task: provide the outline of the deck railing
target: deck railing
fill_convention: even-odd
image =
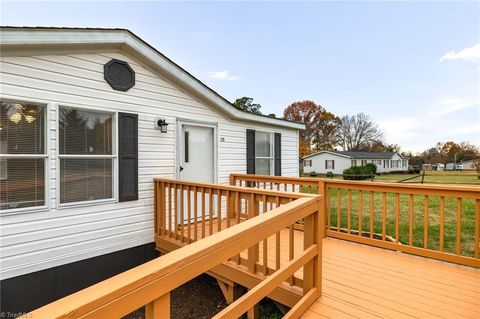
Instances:
[[[230,179],[231,185],[263,189],[286,189],[294,192],[322,194],[325,199],[323,208],[325,212],[325,235],[327,236],[437,259],[480,268],[479,249],[480,225],[480,187],[445,186],[352,181],[328,179],[266,176],[239,174],[231,174]]]
[[[297,199],[316,195],[258,189],[206,183],[200,183],[169,179],[156,179],[156,197],[156,240],[160,247],[165,240],[176,241],[177,243],[188,244],[270,211]],[[297,253],[294,234],[298,219],[286,229],[280,229],[270,238],[265,239],[244,252],[240,252],[230,259],[238,265],[245,266],[247,271],[253,274],[260,272],[265,276],[277,271],[287,261],[293,260]],[[287,281],[293,286],[302,287],[303,279],[292,275]],[[275,260],[268,260],[268,249],[273,246],[275,250]],[[288,236],[287,242],[280,239],[284,236]]]
[[[170,292],[186,282],[224,262],[232,262],[243,251],[248,250],[247,264],[252,271],[258,264],[253,262],[257,256],[259,244],[273,238],[299,220],[304,220],[303,250],[296,252],[295,256],[274,269],[261,268],[265,273],[262,281],[240,298],[218,314],[215,318],[235,318],[246,312],[280,285],[289,285],[284,281],[292,279],[295,272],[303,267],[302,297],[294,307],[286,314],[285,318],[297,318],[321,295],[321,235],[319,231],[324,218],[320,216],[321,196],[300,196],[296,194],[281,194],[275,192],[209,184],[182,182],[164,179],[156,179],[155,186],[157,215],[162,217],[156,219],[157,238],[160,234],[181,242],[192,241],[188,245],[43,307],[25,315],[28,318],[120,318],[145,305],[146,319],[170,318]],[[187,239],[188,233],[193,237],[195,224],[217,221],[226,223],[230,218],[232,222],[229,227],[216,229],[211,226],[202,231],[201,225],[197,240],[191,237]],[[187,219],[180,208],[185,204],[192,209],[186,211]],[[251,209],[262,206],[263,212],[256,214]],[[181,197],[190,198],[190,205]],[[195,218],[194,212],[200,216]],[[294,285],[299,283],[289,282]]]

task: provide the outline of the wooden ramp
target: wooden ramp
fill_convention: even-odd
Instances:
[[[323,241],[323,294],[301,318],[476,318],[480,318],[480,270],[425,258],[326,237]],[[222,273],[212,273],[218,278],[244,285],[253,278],[242,278],[247,274],[240,269],[245,265],[238,265],[232,262],[223,263]],[[275,239],[270,237],[267,241],[267,257],[260,255],[257,267],[260,278],[263,268],[263,261],[267,260],[268,267],[275,263]],[[172,238],[167,237],[157,240],[157,248],[163,252],[169,252],[186,244]],[[294,235],[295,256],[303,244],[303,232],[296,230]],[[289,231],[285,228],[280,237],[282,242],[290,240]],[[299,294],[294,288],[285,283],[282,288],[285,292],[291,288],[291,295]],[[280,251],[282,262],[289,257],[289,251]],[[303,275],[301,270],[294,275],[299,281]],[[263,243],[260,243],[259,251],[263,252]],[[209,228],[206,224],[205,231],[208,237]],[[288,299],[285,294],[279,298]],[[230,267],[230,272],[224,269]],[[215,225],[211,229],[216,229]]]

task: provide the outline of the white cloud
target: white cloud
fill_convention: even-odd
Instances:
[[[417,129],[421,126],[421,122],[419,122],[416,118],[406,117],[401,118],[397,118],[382,120],[378,122],[381,129],[384,133],[385,137],[388,142],[395,143],[407,142],[417,137]]]
[[[480,97],[475,98],[449,98],[441,100],[438,104],[433,107],[435,109],[428,115],[433,116],[439,116],[448,114],[452,113],[468,108],[478,106],[480,105]]]
[[[207,73],[207,77],[220,80],[232,81],[236,81],[241,79],[238,76],[232,75],[226,70],[221,70],[223,71],[213,72],[209,72]]]
[[[440,58],[440,62],[447,60],[463,60],[479,62],[480,60],[480,43],[470,47],[464,48],[463,50],[459,51],[451,51],[446,53]]]
[[[467,125],[469,126],[464,126],[456,128],[451,129],[449,132],[453,135],[464,135],[471,134],[480,133],[480,125]]]

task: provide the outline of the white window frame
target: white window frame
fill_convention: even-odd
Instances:
[[[20,100],[4,98],[0,97],[1,100],[6,102],[17,103],[32,104],[44,107],[44,154],[0,154],[0,160],[5,160],[13,158],[21,159],[30,158],[44,158],[44,205],[40,206],[24,207],[20,208],[0,209],[0,215],[3,216],[20,213],[40,212],[48,210],[50,207],[49,185],[50,175],[49,155],[50,143],[49,139],[50,123],[50,104],[29,100]]]
[[[335,160],[326,160],[326,169],[330,169],[333,170],[334,168],[334,164]]]
[[[118,186],[117,188],[118,174],[118,112],[112,111],[108,111],[97,108],[77,107],[79,106],[66,105],[62,104],[57,106],[56,131],[56,147],[57,145],[56,160],[57,165],[56,174],[56,191],[57,189],[56,203],[57,209],[65,208],[114,203],[118,202]],[[78,110],[111,114],[113,116],[112,127],[112,155],[100,155],[60,154],[60,124],[59,126],[60,110],[62,108],[69,108]],[[82,201],[63,203],[61,203],[61,178],[60,159],[84,159],[86,158],[93,159],[112,159],[112,197],[104,199]]]
[[[273,176],[275,171],[274,164],[275,166],[275,153],[274,138],[274,134],[273,132],[256,130],[255,137],[255,174],[257,174],[257,169],[256,160],[259,159],[269,159],[271,163],[270,168],[270,176]],[[269,134],[270,142],[270,152],[271,156],[269,157],[265,157],[257,156],[256,144],[256,140],[257,132],[268,134]]]

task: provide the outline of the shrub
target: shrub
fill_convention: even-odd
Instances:
[[[353,166],[343,171],[343,176],[345,180],[365,180],[371,178],[371,175],[374,175],[376,172],[376,165],[374,164],[368,164],[365,166]]]
[[[314,171],[313,171],[309,173],[311,177],[316,177],[317,173]]]
[[[366,174],[376,174],[377,170],[377,166],[375,164],[371,163],[370,163],[366,165],[365,168],[368,173]]]
[[[326,177],[329,178],[333,178],[334,176],[333,172],[329,171],[326,173]]]

